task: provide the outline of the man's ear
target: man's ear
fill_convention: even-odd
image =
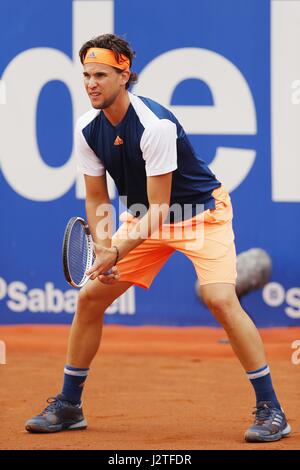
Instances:
[[[125,70],[124,72],[123,70],[121,74],[122,78],[122,85],[126,85],[126,84],[129,80],[130,76],[130,72],[129,70]]]

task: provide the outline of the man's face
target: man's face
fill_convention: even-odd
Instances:
[[[115,100],[126,82],[126,72],[119,73],[112,67],[104,64],[92,63],[84,64],[84,71],[83,71],[85,87],[91,101],[92,106],[97,109],[104,109],[110,106]]]

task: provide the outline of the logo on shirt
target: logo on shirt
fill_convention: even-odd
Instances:
[[[114,142],[114,145],[122,145],[124,143],[122,138],[118,136],[117,136]]]

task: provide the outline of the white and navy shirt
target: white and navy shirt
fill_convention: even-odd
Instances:
[[[182,127],[173,114],[161,105],[148,98],[142,97],[129,93],[130,104],[122,121],[116,126],[112,125],[101,110],[92,109],[77,120],[75,135],[75,142],[78,161],[78,168],[84,175],[97,176],[103,175],[106,171],[110,174],[116,185],[120,196],[127,196],[127,203],[128,209],[134,204],[144,204],[148,209],[149,205],[147,195],[147,176],[160,175],[173,172],[170,205],[177,203],[183,206],[187,204],[194,206],[201,204],[206,209],[215,209],[215,203],[211,192],[222,184],[217,180],[204,161],[197,157]]]

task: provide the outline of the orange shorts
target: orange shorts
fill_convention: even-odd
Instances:
[[[201,285],[213,283],[225,283],[236,284],[236,255],[232,225],[232,209],[230,197],[226,190],[222,186],[212,192],[216,205],[214,210],[207,210],[192,218],[172,225],[164,224],[158,232],[147,239],[129,253],[117,264],[120,275],[120,281],[127,281],[144,288],[149,288],[154,279],[171,255],[176,251],[183,253],[190,259],[194,266]],[[139,220],[126,212],[119,216],[123,223],[113,237],[113,243],[117,244],[126,237],[128,232]]]

